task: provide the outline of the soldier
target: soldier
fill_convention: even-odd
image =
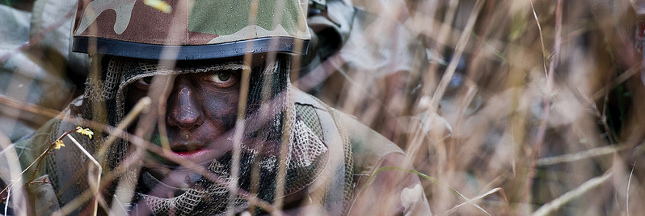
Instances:
[[[103,179],[109,183],[101,188],[100,211],[118,214],[122,210],[141,215],[210,215],[247,212],[257,214],[279,211],[289,214],[324,215],[364,214],[400,214],[429,215],[430,211],[416,173],[397,171],[380,171],[380,167],[400,167],[404,157],[403,151],[386,139],[350,117],[333,109],[313,97],[290,86],[290,71],[307,52],[311,34],[306,24],[304,8],[308,4],[295,0],[268,0],[170,1],[166,3],[159,1],[96,0],[79,2],[74,29],[73,50],[87,53],[92,60],[85,93],[69,105],[61,119],[54,119],[44,126],[32,137],[16,144],[22,167],[29,168],[24,175],[40,178],[23,177],[29,200],[27,209],[34,214],[50,214],[57,211],[67,214],[89,214],[96,207],[92,202],[73,208],[82,195],[96,186],[95,167],[80,149],[69,147],[76,140],[97,159],[103,168]],[[68,146],[54,151],[51,143],[80,124],[91,125],[80,118],[124,129],[134,135],[122,136],[113,143],[110,135],[120,135],[118,128],[104,131],[96,123],[92,128],[97,134],[92,138],[74,132],[60,140]],[[148,112],[139,115],[132,124],[125,115],[137,112],[137,103],[152,100]],[[42,163],[29,166],[42,157]],[[50,149],[52,154],[39,156]]]

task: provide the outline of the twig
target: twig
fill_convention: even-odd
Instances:
[[[60,114],[60,111],[43,107],[38,105],[25,102],[16,100],[1,94],[0,95],[0,104],[7,105],[14,108],[29,112],[43,116],[47,117],[54,118]],[[7,111],[3,110],[1,111],[5,112]]]
[[[624,149],[626,147],[622,146],[615,147],[613,146],[607,146],[603,147],[595,148],[584,151],[575,153],[556,156],[552,157],[542,158],[538,159],[535,166],[546,166],[553,165],[561,163],[572,162],[588,158],[614,153]]]
[[[10,188],[7,192],[7,194],[5,206],[4,211],[4,215],[8,215],[7,213],[10,199],[11,195],[11,190]]]
[[[453,213],[460,207],[464,205],[468,204],[473,201],[481,199],[487,196],[502,190],[502,189],[498,187],[491,190],[470,200],[465,202],[460,203],[462,204],[457,205],[444,213],[444,214],[449,215]],[[483,211],[489,215],[491,215],[487,213],[489,212]]]
[[[28,183],[34,181],[36,176],[36,172],[40,166],[45,156],[46,155],[53,149],[56,144],[56,142],[61,140],[66,136],[70,134],[75,131],[77,130],[75,129],[73,129],[66,132],[62,135],[56,140],[52,142],[51,143],[45,152],[44,152],[37,158],[36,171],[33,172],[31,177],[28,182]],[[30,168],[28,167],[24,170],[28,170]]]
[[[11,142],[5,134],[0,132],[0,146],[3,150],[0,154],[6,157],[7,162],[12,161],[19,161],[19,157],[15,148],[15,144],[10,144]],[[15,205],[13,205],[15,209],[26,209],[26,203],[27,197],[21,192],[23,192],[19,186],[13,184],[10,188],[14,194],[14,199],[19,201],[14,201]],[[14,178],[20,180],[22,176],[21,171],[20,163],[7,163],[7,168],[9,173],[9,179]],[[10,202],[6,201],[6,206],[8,206]],[[0,203],[5,201],[4,197]],[[15,181],[11,181],[12,184]],[[12,195],[9,192],[8,195]],[[8,197],[5,198],[8,200]]]
[[[608,92],[624,82],[631,77],[635,75],[642,70],[645,66],[642,62],[639,62],[638,64],[632,67],[631,67],[626,71],[621,74],[609,84],[605,86],[593,94],[591,98],[594,100],[600,99],[602,97]]]
[[[524,201],[530,204],[531,198],[530,192],[533,185],[533,178],[536,172],[535,165],[537,158],[539,158],[545,135],[548,121],[550,113],[552,92],[553,90],[554,74],[558,64],[561,49],[562,13],[562,0],[557,1],[555,16],[555,37],[553,50],[553,55],[550,62],[547,74],[547,86],[543,101],[542,113],[540,117],[540,123],[533,148],[534,150],[531,157],[527,178],[527,183],[524,192],[525,197]]]
[[[437,89],[432,97],[430,104],[426,111],[433,113],[437,110],[438,105],[445,92],[449,82],[451,79],[457,67],[459,60],[465,49],[466,44],[469,40],[478,16],[484,4],[484,0],[477,0],[468,20],[465,28],[457,44],[454,55],[452,57],[444,75],[441,80]],[[421,127],[418,127],[411,143],[405,151],[409,153],[404,163],[404,167],[411,167],[413,159],[416,153],[421,146],[424,135]],[[432,74],[427,75],[431,76]]]
[[[358,194],[361,194],[364,189],[373,182],[377,175],[381,172],[386,171],[390,171],[394,170],[417,174],[419,176],[430,181],[435,184],[443,186],[444,184],[440,184],[437,179],[429,176],[416,170],[410,169],[406,169],[399,167],[385,166],[387,167],[382,167],[378,169],[372,174],[363,187],[359,189]],[[456,189],[447,184],[445,184],[449,189],[463,199],[468,203],[472,205],[486,214],[491,215],[480,206],[472,201],[480,198],[471,199],[467,197],[461,193]],[[480,197],[485,197],[491,193],[486,193]],[[493,192],[496,192],[500,190],[493,189]]]
[[[38,172],[38,168],[40,167],[45,156],[49,154],[56,145],[56,149],[60,148],[59,143],[63,146],[62,143],[62,138],[67,137],[71,139],[86,155],[90,156],[91,159],[96,162],[92,156],[71,136],[68,136],[73,132],[83,133],[81,134],[88,135],[91,139],[92,132],[88,133],[79,127],[68,131],[64,133],[60,136],[54,141],[50,142],[50,144],[46,150],[37,157],[37,159],[24,169],[16,179],[12,180],[10,184],[1,191],[0,192],[1,193],[7,190],[11,187],[17,182],[21,179],[23,174],[31,169],[31,168],[35,163],[35,168],[30,178],[21,188],[24,188],[33,184],[38,183],[49,183],[46,178],[40,181],[35,181],[36,175]],[[8,192],[8,196],[2,199],[2,202],[7,201],[7,205],[10,198],[10,192]],[[96,215],[96,211],[95,209],[94,215]],[[100,174],[99,176],[99,182],[100,180]]]
[[[137,103],[132,109],[126,116],[123,121],[120,122],[116,129],[117,131],[124,132],[129,125],[143,112],[149,108],[152,100],[148,97],[143,97],[145,98],[140,99]],[[105,156],[112,143],[118,138],[117,133],[111,133],[108,137],[105,142],[97,152],[96,154],[100,161],[104,163]]]
[[[542,49],[543,66],[544,68],[545,73],[547,73],[547,68],[546,64],[547,60],[546,48],[545,47],[543,34],[540,22],[535,10],[534,5],[532,0],[529,0],[529,2],[531,6],[532,13],[536,22],[537,28],[538,26],[538,31]]]
[[[84,154],[98,167],[97,182],[95,192],[95,196],[99,196],[99,191],[101,179],[102,172],[102,168],[98,161],[88,152],[85,149],[73,136],[68,136],[68,137],[77,147],[80,151]],[[98,206],[98,202],[99,198],[97,197],[94,204],[93,215],[97,215]]]
[[[629,192],[631,184],[631,182],[633,175],[634,170],[636,166],[635,163],[634,164],[631,170],[628,181],[626,192],[626,209],[625,209],[627,216],[631,215],[630,214],[629,209]]]
[[[593,178],[587,181],[582,184],[577,188],[564,194],[557,198],[547,203],[542,206],[531,215],[534,216],[539,216],[550,215],[554,211],[558,209],[567,203],[575,199],[580,197],[592,189],[600,185],[609,179],[613,174],[613,172],[607,172],[601,176]]]
[[[226,215],[232,215],[233,201],[238,192],[237,184],[238,184],[239,171],[241,154],[241,146],[244,132],[246,111],[250,88],[250,76],[252,72],[250,68],[245,67],[242,71],[242,77],[240,81],[240,89],[237,114],[236,117],[236,122],[234,130],[232,158],[231,173],[230,172],[231,179],[230,184],[225,184],[228,188],[230,192],[227,208]],[[258,0],[251,1],[251,9],[249,19],[249,23],[255,23],[258,7]],[[247,52],[243,57],[244,65],[252,65],[253,56],[251,52]],[[247,43],[246,50],[248,51],[252,50],[251,43]]]
[[[456,69],[467,44],[469,40],[475,24],[477,20],[479,14],[484,4],[485,0],[477,0],[473,9],[470,15],[465,28],[460,37],[455,49],[455,52],[450,61],[447,68],[445,73],[442,78],[431,100],[431,104],[430,111],[435,111],[436,110],[440,100],[443,96],[450,81]]]
[[[37,157],[37,159],[24,169],[20,174],[17,179],[12,180],[11,183],[6,186],[0,193],[4,192],[16,182],[21,179],[23,174],[29,170],[32,166],[36,165],[36,169],[32,174],[31,178],[22,186],[28,186],[31,182],[35,180],[37,169],[40,165],[45,156],[49,153],[54,146],[56,141],[52,141],[54,142],[51,142],[47,149]],[[64,136],[74,131],[75,130],[72,130],[65,133],[56,140],[61,140]]]

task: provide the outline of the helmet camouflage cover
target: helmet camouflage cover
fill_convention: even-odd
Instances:
[[[89,38],[96,38],[96,52],[102,54],[144,59],[159,59],[163,48],[174,48],[178,50],[177,60],[189,60],[222,58],[242,55],[246,53],[281,52],[300,54],[306,49],[310,34],[307,27],[304,10],[308,2],[299,0],[263,0],[259,1],[245,0],[146,0],[142,1],[130,0],[80,0],[73,32],[74,38],[73,49],[77,52],[92,52]],[[301,42],[304,46],[294,46]]]

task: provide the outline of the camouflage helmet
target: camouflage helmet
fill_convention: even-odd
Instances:
[[[306,54],[310,34],[306,23],[305,10],[307,2],[302,0],[165,0],[80,0],[73,32],[73,48],[74,52],[94,53],[144,59],[160,59],[163,49],[172,49],[178,54],[172,59],[183,60],[192,60],[222,58],[244,55],[246,53],[280,52],[298,54]]]

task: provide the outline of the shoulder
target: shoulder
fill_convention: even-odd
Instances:
[[[318,117],[328,145],[333,147],[339,145],[326,137],[345,136],[344,146],[349,146],[352,160],[354,182],[356,186],[352,193],[353,200],[350,205],[349,215],[378,215],[384,212],[388,215],[404,214],[409,215],[432,215],[425,195],[418,176],[413,172],[406,171],[402,163],[405,158],[404,152],[392,142],[358,121],[353,117],[328,106],[318,99],[294,88],[294,99],[297,113],[301,108],[314,110]],[[381,203],[380,208],[374,208],[374,203]]]
[[[370,174],[378,164],[384,159],[386,155],[393,154],[403,155],[403,151],[399,147],[389,140],[370,128],[361,123],[352,116],[343,113],[327,105],[315,97],[294,88],[294,100],[297,110],[304,106],[315,111],[319,119],[323,133],[337,133],[345,136],[351,149],[356,174]]]

